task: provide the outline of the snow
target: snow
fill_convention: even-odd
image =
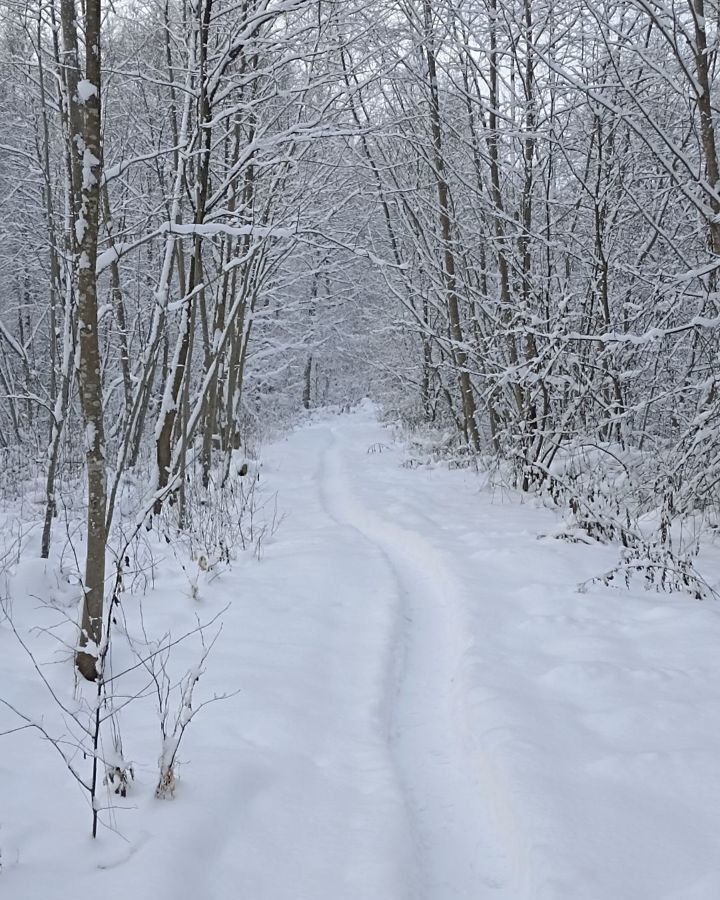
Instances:
[[[240,693],[200,709],[189,724],[178,754],[183,761],[174,801],[154,800],[158,756],[163,748],[152,696],[135,701],[121,712],[122,743],[137,775],[125,800],[114,795],[98,840],[91,844],[86,801],[49,745],[28,728],[0,738],[0,892],[13,900],[45,896],[63,900],[87,892],[112,900],[175,900],[236,897],[275,900],[718,900],[720,888],[720,612],[715,605],[677,596],[596,587],[579,594],[576,585],[613,565],[617,549],[564,543],[548,537],[558,516],[507,493],[493,492],[472,472],[402,467],[403,451],[368,406],[351,415],[316,417],[264,452],[260,483],[269,497],[276,492],[284,520],[259,559],[242,554],[226,572],[205,571],[157,544],[154,587],[123,596],[123,613],[134,635],[140,606],[149,636],[180,635],[230,605],[195,692],[194,707],[217,694]],[[61,627],[77,588],[61,575],[57,560],[42,564],[28,553],[11,578],[13,618],[55,688],[70,700],[71,664],[45,631],[29,631],[41,615]],[[56,734],[64,725],[7,625],[0,623],[0,694]],[[172,665],[181,676],[200,665],[198,641],[190,639],[172,649]],[[117,633],[113,653],[115,672],[133,661]],[[23,724],[0,708],[0,732]]]
[[[86,103],[88,100],[97,95],[97,87],[93,83],[86,79],[83,79],[79,81],[77,86],[78,98],[81,103]]]
[[[82,244],[87,227],[87,221],[81,213],[79,213],[75,223],[75,232],[78,245]]]
[[[100,165],[100,161],[87,147],[83,151],[82,169],[83,177],[82,184],[83,190],[87,190],[97,183],[97,179],[92,170]]]
[[[211,237],[221,235],[228,235],[238,237],[250,236],[257,237],[273,237],[282,238],[291,237],[296,234],[296,229],[276,226],[265,226],[252,224],[233,226],[222,223],[184,224],[170,221],[163,224],[159,232],[186,236],[197,235],[205,237]]]

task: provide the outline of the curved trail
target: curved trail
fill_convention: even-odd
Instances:
[[[575,585],[612,566],[617,549],[574,545],[537,537],[558,527],[555,514],[517,501],[495,503],[474,475],[434,466],[410,471],[370,407],[347,416],[320,415],[264,451],[261,486],[285,517],[277,534],[266,541],[262,561],[243,553],[229,570],[196,574],[200,597],[189,599],[186,575],[170,557],[157,563],[156,588],[143,599],[143,627],[160,637],[172,625],[179,634],[223,609],[223,629],[198,687],[203,699],[239,689],[227,702],[208,705],[187,733],[175,803],[154,801],[156,713],[151,702],[132,704],[123,711],[123,742],[137,758],[136,780],[126,806],[114,816],[122,835],[105,832],[92,848],[77,839],[88,823],[67,778],[58,784],[57,769],[35,754],[35,738],[20,730],[5,740],[0,757],[0,889],[14,900],[59,897],[58,884],[72,885],[73,894],[115,900],[561,900],[716,900],[720,895],[720,713],[720,618],[714,605],[640,592],[593,590],[579,595]],[[172,660],[179,676],[197,664],[197,648],[182,642]],[[27,630],[37,630],[36,605],[30,594],[15,605],[28,613]],[[28,661],[15,655],[5,673],[9,684]],[[147,686],[140,674],[127,693],[140,695]],[[123,603],[130,620],[137,597],[128,594]],[[5,634],[4,652],[17,653]],[[42,796],[42,809],[27,800]]]
[[[493,789],[485,761],[472,745],[463,708],[463,656],[468,646],[469,627],[462,615],[466,589],[455,574],[452,559],[437,549],[429,539],[370,508],[363,500],[362,445],[355,444],[347,428],[340,432],[330,427],[331,440],[324,452],[320,469],[322,506],[339,525],[353,529],[359,536],[357,554],[367,553],[368,545],[380,551],[388,574],[388,600],[396,602],[396,633],[389,666],[386,703],[389,747],[405,802],[416,865],[413,897],[419,900],[475,900],[506,895],[518,899],[519,879],[510,877],[507,855],[492,820],[497,799],[483,793]]]

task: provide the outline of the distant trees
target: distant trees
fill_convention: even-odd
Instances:
[[[4,0],[0,40],[0,189],[0,451],[43,478],[45,514],[41,553],[50,554],[54,521],[82,463],[88,512],[80,669],[92,678],[92,647],[99,644],[106,553],[129,472],[142,495],[142,511],[186,522],[186,494],[225,480],[250,423],[371,391],[409,418],[451,427],[467,452],[501,461],[522,489],[547,489],[577,506],[579,490],[598,498],[603,465],[621,466],[641,509],[659,502],[670,516],[716,504],[720,402],[717,380],[720,189],[716,126],[718,9],[706,0],[559,3],[546,0],[390,0],[183,0],[100,9],[99,0]]]
[[[277,372],[312,345],[315,324],[298,309],[318,307],[318,279],[327,285],[330,272],[309,271],[315,257],[314,216],[327,220],[327,211],[314,201],[321,190],[323,147],[348,131],[342,123],[342,85],[333,73],[336,45],[327,41],[336,5],[290,0],[248,0],[229,8],[212,0],[171,1],[159,7],[101,11],[98,0],[81,6],[74,0],[39,0],[23,7],[8,6],[1,37],[9,44],[3,79],[8,101],[0,111],[12,140],[3,174],[8,188],[3,221],[3,269],[22,259],[11,300],[1,306],[3,396],[0,405],[0,436],[6,448],[32,445],[40,453],[49,436],[45,480],[46,510],[42,554],[48,556],[69,455],[84,451],[87,476],[84,593],[78,668],[86,678],[96,678],[94,659],[100,644],[106,548],[128,468],[144,472],[146,509],[159,515],[167,498],[177,502],[182,525],[188,479],[199,465],[199,486],[221,476],[243,439],[244,420],[256,411],[255,389],[247,402],[247,373],[255,343],[262,361],[256,373]],[[23,232],[36,237],[38,252],[26,263],[32,243],[23,241]],[[38,430],[45,410],[49,413],[49,435]],[[22,197],[10,184],[20,176]],[[24,95],[35,115],[26,117]]]
[[[375,230],[400,265],[386,271],[391,292],[405,304],[407,326],[417,334],[419,402],[426,416],[454,419],[472,447],[477,441],[467,419],[474,420],[483,450],[513,459],[524,487],[543,480],[558,451],[583,438],[645,447],[681,437],[677,408],[686,406],[693,382],[702,394],[716,345],[716,140],[712,97],[715,72],[716,17],[694,3],[673,5],[586,3],[581,8],[523,0],[447,2],[406,2],[364,36],[385,71],[377,82],[366,81],[354,106],[366,110],[362,148],[371,161],[365,188],[375,193],[380,211]]]

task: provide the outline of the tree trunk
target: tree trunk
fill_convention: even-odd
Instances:
[[[476,416],[476,405],[471,381],[467,367],[467,358],[461,321],[459,300],[456,287],[456,269],[450,218],[449,186],[445,177],[445,166],[443,152],[440,106],[435,52],[432,34],[432,12],[430,0],[424,0],[425,51],[429,78],[431,123],[436,183],[438,198],[440,227],[443,246],[443,257],[449,325],[453,344],[453,354],[457,368],[464,422],[464,428],[468,442],[475,451],[479,450],[480,444]]]
[[[97,662],[102,635],[106,540],[106,476],[101,367],[97,315],[97,277],[96,273],[102,157],[100,101],[101,77],[100,40],[101,0],[85,0],[84,45],[86,50],[85,77],[80,79],[76,10],[74,0],[62,0],[61,11],[64,52],[67,76],[72,162],[72,192],[74,211],[74,270],[77,294],[78,347],[77,372],[81,409],[84,422],[88,510],[86,536],[86,558],[81,628],[76,664],[79,671],[87,680],[97,680]]]

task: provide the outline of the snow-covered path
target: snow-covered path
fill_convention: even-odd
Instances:
[[[438,550],[434,541],[421,530],[404,527],[369,504],[363,480],[363,436],[346,427],[329,429],[330,439],[321,459],[321,482],[324,508],[338,525],[359,535],[352,561],[359,571],[373,569],[384,577],[383,599],[393,607],[396,618],[387,682],[382,686],[387,712],[387,749],[392,759],[406,813],[407,838],[412,847],[412,880],[405,884],[411,897],[479,897],[487,887],[498,888],[497,863],[498,852],[480,783],[476,760],[468,753],[459,703],[460,660],[468,641],[468,626],[461,616],[465,588],[455,575],[452,557]]]
[[[146,620],[162,619],[168,597],[191,623],[198,602],[206,615],[233,601],[202,683],[205,692],[240,689],[236,698],[208,707],[188,734],[178,795],[172,804],[152,801],[153,759],[138,759],[132,809],[116,818],[123,839],[105,833],[92,849],[84,842],[85,810],[56,769],[28,772],[22,764],[38,740],[24,732],[7,738],[0,749],[0,895],[22,900],[42,895],[60,900],[91,891],[109,900],[225,900],[623,900],[718,900],[720,887],[720,615],[713,605],[651,594],[603,590],[577,594],[576,583],[605,569],[615,557],[613,548],[575,546],[537,536],[554,528],[555,514],[484,492],[472,473],[402,468],[402,454],[368,408],[352,415],[320,418],[267,450],[262,477],[267,491],[277,491],[285,519],[261,562],[246,560],[202,586],[199,601],[191,601],[178,569],[161,565],[156,591],[145,600]],[[124,725],[127,752],[147,744],[152,708]],[[29,788],[50,798],[44,811],[26,805]],[[0,654],[12,645],[0,631]]]

